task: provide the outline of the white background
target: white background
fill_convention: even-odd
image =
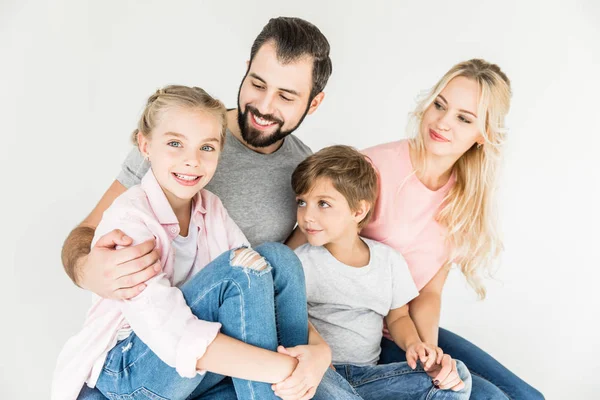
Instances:
[[[591,399],[600,397],[597,319],[600,306],[598,291],[600,203],[598,153],[600,128],[600,8],[597,1],[440,1],[432,2],[302,1],[286,4],[280,1],[148,1],[143,4],[130,1],[0,1],[1,234],[2,276],[0,299],[2,317],[0,359],[0,399],[48,399],[52,372],[61,346],[81,325],[91,298],[73,285],[61,269],[60,248],[69,231],[86,216],[115,177],[130,146],[128,139],[147,96],[162,85],[175,83],[201,86],[233,108],[253,40],[270,17],[282,15],[303,17],[317,25],[331,42],[334,71],[327,87],[325,101],[315,115],[308,117],[297,135],[315,150],[337,142],[362,148],[404,137],[406,117],[419,93],[434,84],[454,63],[477,56],[498,63],[512,80],[514,95],[508,122],[510,129],[500,198],[506,251],[495,279],[488,281],[489,299],[479,303],[458,272],[454,270],[444,292],[442,324],[482,347],[551,399]]]

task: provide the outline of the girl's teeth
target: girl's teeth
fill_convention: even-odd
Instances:
[[[183,180],[190,181],[196,180],[199,177],[195,176],[189,176],[185,175],[175,174],[178,178]]]

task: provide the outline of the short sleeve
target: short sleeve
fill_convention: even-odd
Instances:
[[[396,309],[405,305],[420,294],[419,293],[409,270],[406,262],[402,256],[392,248],[388,247],[392,279],[392,301],[390,309]]]
[[[140,184],[141,180],[150,167],[150,163],[146,161],[137,147],[134,147],[129,153],[123,163],[122,168],[116,179],[124,186],[127,188]]]

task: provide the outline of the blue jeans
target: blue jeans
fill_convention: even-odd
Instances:
[[[222,323],[222,333],[258,347],[276,351],[278,344],[288,347],[306,344],[308,339],[308,326],[305,284],[302,266],[295,254],[287,246],[277,243],[266,243],[254,249],[268,261],[267,268],[260,271],[231,265],[233,251],[229,251],[216,258],[181,287],[186,302],[197,317],[204,320]],[[190,378],[182,378],[175,369],[167,365],[148,348],[134,333],[121,341],[109,352],[102,372],[94,390],[84,387],[78,399],[95,399],[100,393],[112,400],[149,399],[157,400],[168,399],[276,399],[269,383],[227,378],[210,372]],[[341,377],[327,373],[318,389],[315,399],[360,399]]]
[[[471,399],[476,400],[504,400],[508,399],[515,400],[535,400],[544,399],[542,394],[517,376],[480,348],[461,337],[440,327],[439,332],[438,344],[443,350],[454,358],[460,359],[466,365],[472,376],[472,384]],[[379,363],[384,364],[406,360],[405,353],[393,342],[384,338],[381,345],[382,351]]]
[[[364,366],[359,366],[346,364],[335,365],[337,372],[348,381],[361,397],[366,400],[468,400],[471,390],[471,377],[469,371],[462,362],[457,361],[457,368],[459,375],[466,385],[462,390],[456,392],[449,390],[441,390],[434,387],[431,379],[424,371],[420,365],[414,370],[410,368],[406,362]]]

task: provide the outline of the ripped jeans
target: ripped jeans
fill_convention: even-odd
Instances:
[[[302,266],[295,254],[287,246],[277,243],[266,243],[254,249],[267,261],[267,265],[254,269],[232,265],[233,251],[226,252],[214,260],[180,288],[185,299],[194,314],[200,319],[222,323],[222,333],[258,347],[276,351],[278,344],[288,347],[305,344],[308,340],[308,327],[305,284]],[[78,399],[93,398],[93,392],[97,395],[102,394],[112,400],[147,399],[217,399],[224,398],[253,399],[276,399],[270,384],[239,379],[224,380],[224,376],[208,372],[190,379],[181,377],[174,368],[167,365],[146,346],[133,332],[129,337],[119,342],[109,353],[95,389],[84,387]],[[319,386],[315,399],[360,399],[340,376],[330,371]],[[234,386],[228,388],[222,385]]]

